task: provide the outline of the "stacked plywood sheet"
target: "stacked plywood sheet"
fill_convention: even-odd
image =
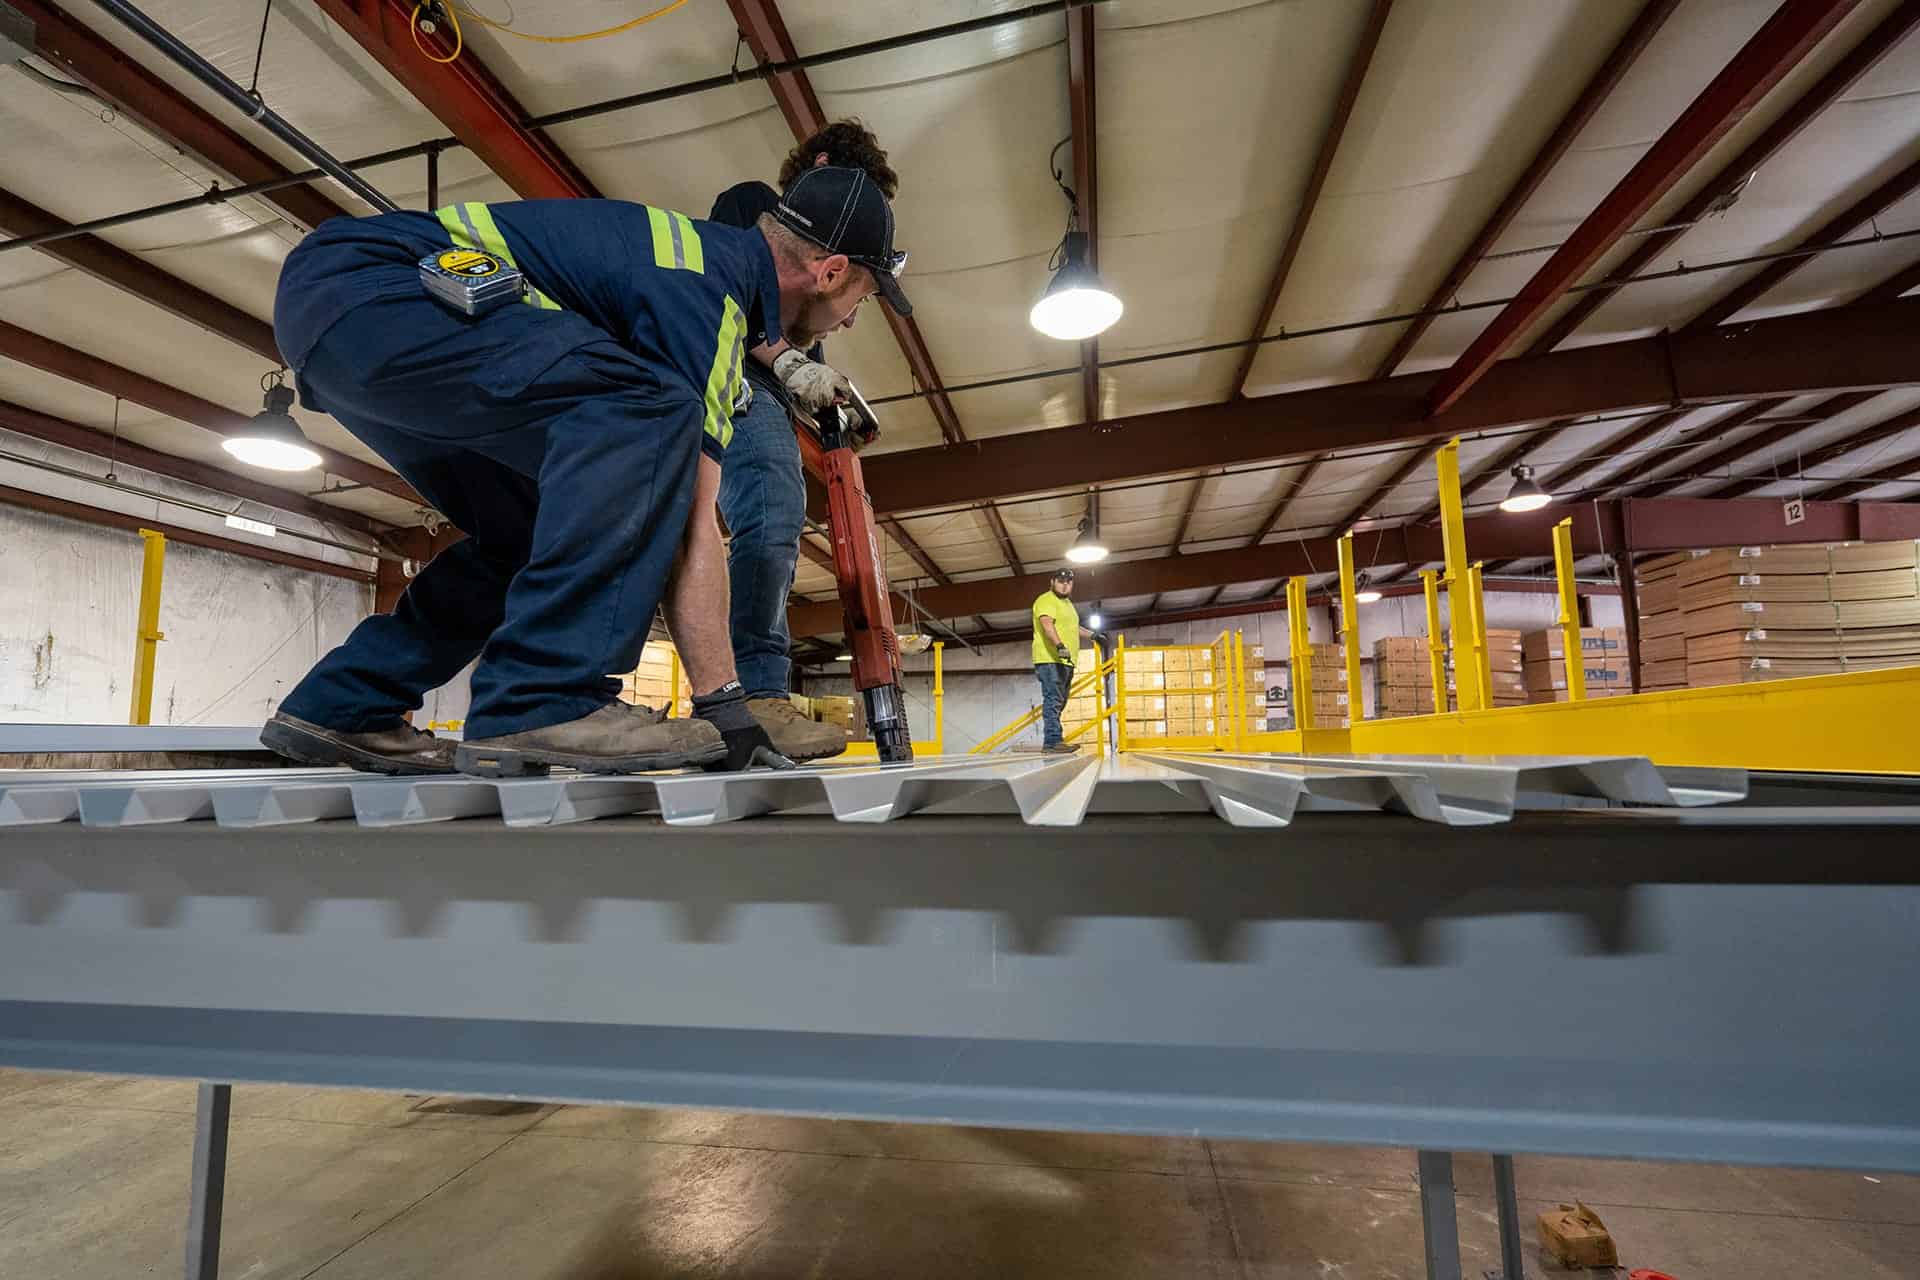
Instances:
[[[1686,620],[1680,604],[1679,568],[1693,553],[1677,552],[1643,562],[1634,569],[1638,603],[1638,623],[1642,692],[1686,688]]]
[[[1579,630],[1579,649],[1575,656],[1583,671],[1586,696],[1591,698],[1626,694],[1632,691],[1626,635],[1624,627],[1588,628]],[[1522,641],[1528,699],[1534,703],[1567,701],[1569,696],[1564,632],[1557,628],[1528,632]]]
[[[1426,637],[1384,637],[1374,644],[1375,717],[1384,718],[1434,713],[1435,708],[1432,670]]]
[[[1676,571],[1685,623],[1685,660],[1689,686],[1702,686],[1920,664],[1920,559],[1915,542],[1733,547],[1689,554]]]
[[[1528,703],[1523,650],[1523,633],[1517,629],[1490,629],[1486,633],[1488,668],[1492,684],[1487,705],[1494,707],[1522,705]],[[1457,668],[1473,661],[1473,654],[1465,637],[1455,635],[1453,641],[1450,663],[1450,684],[1457,702],[1460,679]]]

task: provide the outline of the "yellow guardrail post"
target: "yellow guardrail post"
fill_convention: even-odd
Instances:
[[[1349,724],[1361,721],[1364,700],[1360,686],[1361,670],[1357,616],[1356,579],[1351,530],[1340,538],[1337,543],[1342,621],[1341,630],[1348,689]]]
[[[1459,632],[1472,608],[1462,597],[1470,594],[1467,581],[1468,567],[1464,525],[1464,514],[1458,467],[1459,439],[1455,438],[1442,447],[1437,455],[1445,573],[1452,623],[1458,700],[1461,711],[1483,710],[1490,704],[1490,690],[1480,679],[1480,666],[1460,661]]]
[[[1482,562],[1476,562],[1468,569],[1466,599],[1469,613],[1471,658],[1482,699],[1481,709],[1490,709],[1494,704],[1486,621]]]
[[[138,531],[143,543],[143,557],[129,723],[135,725],[150,725],[157,647],[165,636],[159,629],[159,615],[166,544],[163,533],[143,528]]]
[[[1310,630],[1308,626],[1306,578],[1297,576],[1289,579],[1287,587],[1289,638],[1289,682],[1296,729],[1304,730],[1316,727],[1312,691]]]
[[[663,718],[675,718],[677,711],[681,668],[676,647],[669,649],[670,661],[669,686],[667,704]]]
[[[944,641],[934,641],[932,646],[933,658],[933,741],[935,754],[944,754],[944,712],[943,657]]]
[[[1228,633],[1226,646],[1229,657],[1230,677],[1230,697],[1234,710],[1231,739],[1233,749],[1237,751],[1243,749],[1245,737],[1244,725],[1249,701],[1245,677],[1243,636],[1238,630]]]
[[[1116,716],[1114,727],[1116,752],[1123,752],[1129,748],[1126,727],[1126,712],[1127,696],[1125,666],[1125,641],[1123,635],[1116,639],[1115,660],[1115,675],[1116,691],[1114,701]]]
[[[1581,645],[1579,611],[1574,572],[1574,558],[1572,544],[1572,519],[1564,518],[1555,525],[1552,533],[1559,603],[1559,615],[1556,621],[1562,632],[1564,663],[1567,674],[1568,701],[1583,701],[1586,695],[1584,680],[1584,657]]]
[[[1421,570],[1421,576],[1425,601],[1428,635],[1428,651],[1434,691],[1436,713],[1449,710],[1446,681],[1446,646],[1442,636],[1437,579],[1437,573],[1432,570]]]

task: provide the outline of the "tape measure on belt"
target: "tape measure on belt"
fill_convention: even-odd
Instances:
[[[523,273],[497,256],[477,249],[455,247],[439,251],[421,259],[419,265],[421,281],[428,294],[454,310],[470,317],[480,316],[500,306],[520,301],[525,297],[527,286]]]

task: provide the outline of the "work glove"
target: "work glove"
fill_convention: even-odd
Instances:
[[[742,688],[736,680],[709,694],[693,698],[693,715],[711,722],[721,734],[728,752],[723,760],[702,766],[708,772],[741,771],[758,765],[774,769],[792,769],[796,767],[793,761],[776,750],[769,736],[749,708]]]
[[[837,401],[848,402],[851,398],[852,385],[845,376],[827,365],[812,360],[799,350],[790,348],[776,357],[772,365],[772,371],[785,387],[796,403],[813,412],[820,412]]]
[[[1058,646],[1056,650],[1058,662],[1070,668],[1074,666],[1075,658],[1071,649],[1063,644]]]

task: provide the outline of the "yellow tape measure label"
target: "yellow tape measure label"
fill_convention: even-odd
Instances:
[[[489,254],[472,249],[451,249],[438,255],[436,265],[447,272],[466,277],[475,278],[490,276],[498,273],[502,267],[500,260]]]

